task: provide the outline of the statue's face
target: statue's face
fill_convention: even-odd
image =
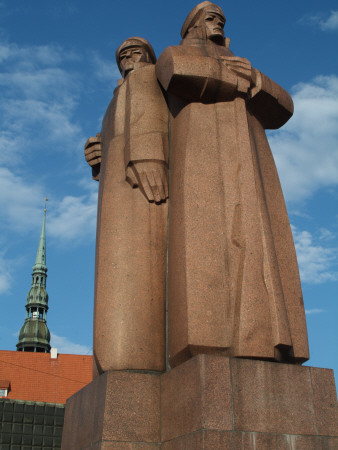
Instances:
[[[207,38],[212,40],[216,40],[223,39],[224,35],[224,28],[225,22],[223,17],[218,13],[214,11],[206,10],[205,12],[204,19],[204,23],[206,31]]]
[[[121,71],[124,77],[131,71],[135,68],[135,63],[144,62],[148,62],[147,52],[143,47],[139,46],[131,46],[125,48],[121,51],[119,56],[120,60],[120,65]]]

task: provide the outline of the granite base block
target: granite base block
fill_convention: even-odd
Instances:
[[[156,448],[160,442],[160,377],[155,375],[117,371],[111,371],[102,375],[67,400],[62,443],[62,448],[71,450],[80,449],[113,449]],[[148,444],[154,444],[151,448]]]
[[[209,355],[198,355],[170,371],[162,374],[115,371],[105,373],[73,396],[67,401],[62,444],[62,449],[150,449],[160,448],[164,450],[235,449],[278,449],[282,450],[325,449],[338,448],[338,411],[336,393],[332,370],[269,362]]]

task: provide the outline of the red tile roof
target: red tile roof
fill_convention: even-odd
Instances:
[[[72,395],[90,382],[92,381],[92,356],[84,355],[58,354],[57,359],[52,359],[50,353],[41,353],[10,351],[0,351],[0,380],[9,380],[10,386],[7,398],[11,399],[26,400],[65,404],[68,397]]]

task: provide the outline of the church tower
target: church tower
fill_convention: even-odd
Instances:
[[[45,234],[46,212],[46,206],[44,212],[42,228],[35,263],[33,267],[31,288],[27,295],[26,312],[26,316],[25,321],[20,331],[17,346],[17,351],[34,352],[42,352],[49,353],[51,348],[50,343],[50,333],[46,321],[46,317],[48,309],[48,295],[46,291],[46,280],[47,276],[46,257],[46,239]]]

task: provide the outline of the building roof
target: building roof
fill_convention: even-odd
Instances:
[[[54,352],[50,353],[21,352],[0,350],[0,380],[4,380],[9,382],[9,390],[7,398],[12,399],[64,404],[69,397],[92,381],[92,355],[57,354],[57,358],[53,358]]]

